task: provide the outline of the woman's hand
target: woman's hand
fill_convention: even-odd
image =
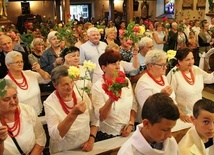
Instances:
[[[182,114],[180,114],[180,119],[184,122],[188,123],[192,123],[192,121],[190,117],[190,116]]]
[[[130,136],[129,135],[131,132],[133,128],[133,125],[129,124],[128,125],[124,127],[121,131],[121,135],[124,137]]]
[[[79,115],[85,112],[86,108],[86,105],[84,101],[82,101],[80,102],[73,107],[70,113],[72,115]]]
[[[133,56],[138,54],[139,49],[138,44],[134,44],[133,48],[132,49],[132,54]]]
[[[165,87],[161,90],[161,93],[165,93],[169,96],[172,94],[173,90],[171,86],[169,85]]]
[[[82,144],[81,148],[82,146],[82,151],[86,151],[87,152],[92,150],[94,145],[95,139],[92,137],[90,137],[88,141],[83,144]]]
[[[37,62],[35,62],[34,64],[33,62],[32,69],[33,71],[37,71],[41,69],[40,66],[41,65]]]
[[[8,131],[6,126],[0,126],[0,144],[4,142],[4,141],[8,136]]]

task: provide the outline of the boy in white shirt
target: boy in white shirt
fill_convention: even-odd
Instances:
[[[214,138],[214,102],[210,100],[206,99],[201,99],[194,104],[193,111],[193,115],[191,118],[194,125],[194,126],[190,128],[186,134],[179,143],[179,149],[180,155],[214,155],[214,144],[213,146]]]
[[[142,109],[142,124],[138,125],[136,130],[130,138],[123,144],[118,153],[118,155],[178,155],[178,149],[176,141],[173,136],[172,138],[171,129],[176,125],[176,121],[179,117],[179,112],[177,107],[173,101],[170,97],[163,93],[158,93],[151,96],[146,100],[144,105]]]

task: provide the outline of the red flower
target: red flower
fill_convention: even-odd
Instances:
[[[67,14],[67,17],[70,18],[71,16],[71,14]]]
[[[127,87],[128,86],[128,82],[126,78],[124,73],[120,71],[120,72],[117,73],[114,81],[111,79],[106,79],[103,74],[103,78],[105,82],[102,84],[102,88],[109,97],[115,101],[118,101],[120,98],[122,93],[122,89],[123,87]]]
[[[162,19],[163,23],[164,22],[168,20],[168,18],[164,16]]]
[[[133,41],[131,40],[127,40],[127,42],[126,43],[130,45],[134,44],[133,43]]]
[[[133,27],[133,31],[137,33],[141,32],[140,31],[140,28],[138,26],[134,26],[136,27]]]
[[[125,32],[123,29],[120,29],[119,32],[119,36],[124,36]]]

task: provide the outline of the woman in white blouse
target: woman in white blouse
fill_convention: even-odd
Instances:
[[[6,85],[4,89],[0,90],[1,94],[0,95],[0,119],[1,117],[0,126],[0,155],[4,155],[21,154],[23,153],[28,154],[42,154],[42,152],[46,143],[46,136],[43,128],[41,123],[36,114],[33,108],[27,105],[20,103],[18,97],[18,93],[16,84],[13,81],[6,79]],[[6,90],[6,94],[2,96],[2,91]],[[21,150],[18,150],[17,146],[19,146]],[[19,145],[15,144],[14,139],[18,144]]]
[[[98,123],[97,119],[94,117],[94,113],[92,109],[91,101],[86,93],[84,92],[83,101],[77,90],[74,86],[74,82],[68,75],[68,67],[64,65],[57,67],[53,69],[51,76],[52,81],[54,86],[56,90],[51,94],[49,96],[44,102],[45,111],[45,115],[48,127],[50,138],[50,152],[54,153],[80,148],[84,151],[88,151],[92,150],[96,135]]]
[[[119,52],[116,52],[112,50],[109,50],[101,55],[99,58],[99,64],[104,73],[102,78],[92,85],[92,101],[95,112],[95,115],[100,121],[99,131],[97,135],[97,140],[103,140],[117,136],[124,136],[124,137],[128,136],[131,132],[135,121],[136,107],[134,100],[134,97],[131,84],[129,80],[127,78],[128,82],[128,87],[124,87],[122,88],[122,92],[119,100],[115,101],[112,97],[106,94],[102,87],[102,84],[105,83],[108,78],[114,80],[115,78],[115,73],[119,72],[120,70],[120,61],[121,57]]]
[[[175,94],[172,88],[169,84],[165,75],[167,67],[167,57],[165,52],[161,50],[152,50],[147,53],[145,57],[145,63],[147,68],[144,73],[138,81],[135,90],[136,97],[139,105],[138,114],[138,121],[140,124],[141,120],[141,113],[144,103],[148,97],[156,93],[160,93],[161,92],[166,94],[173,99],[174,103],[176,104],[175,98]],[[180,111],[180,119],[186,122],[191,122],[190,118],[182,113],[182,111]]]
[[[172,87],[176,95],[176,101],[179,107],[182,111],[183,113],[188,115],[192,115],[193,107],[194,103],[200,99],[202,99],[202,91],[204,88],[204,84],[209,84],[214,83],[214,73],[208,73],[196,66],[194,66],[194,58],[193,54],[191,50],[187,48],[182,48],[177,51],[175,58],[177,59],[175,63],[177,65],[167,74],[168,81],[170,81]]]

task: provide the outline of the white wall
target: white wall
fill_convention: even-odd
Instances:
[[[164,0],[157,0],[156,3],[156,17],[160,16],[160,15],[164,14]]]

